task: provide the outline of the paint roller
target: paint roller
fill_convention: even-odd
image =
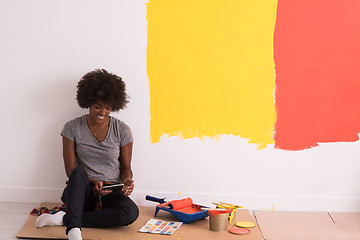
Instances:
[[[162,203],[161,207],[168,208],[174,210],[178,210],[193,206],[193,202],[191,198],[186,198],[178,200],[173,200],[169,202],[167,202],[166,203],[165,198],[159,198],[147,195],[145,198],[147,200],[160,203],[161,205]]]

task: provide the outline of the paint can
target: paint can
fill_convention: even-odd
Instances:
[[[210,230],[213,231],[218,232],[227,231],[229,214],[228,212],[226,213],[219,213],[211,214],[209,210],[209,219],[210,217],[209,224]]]

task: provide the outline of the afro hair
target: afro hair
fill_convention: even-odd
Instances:
[[[78,83],[77,88],[77,93],[76,98],[80,107],[83,108],[88,108],[97,101],[101,101],[108,104],[112,107],[112,111],[118,111],[125,108],[128,101],[128,96],[126,93],[126,86],[121,77],[114,74],[110,73],[103,69],[95,69],[97,70],[88,73],[84,75]]]

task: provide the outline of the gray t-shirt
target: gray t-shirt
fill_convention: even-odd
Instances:
[[[123,122],[116,118],[112,117],[110,119],[109,129],[106,137],[103,142],[99,142],[92,134],[89,129],[87,124],[86,115],[82,116],[69,121],[64,125],[61,135],[75,142],[77,162],[77,166],[85,170],[89,177],[103,181],[114,182],[121,182],[120,177],[120,148],[134,141],[130,128]]]

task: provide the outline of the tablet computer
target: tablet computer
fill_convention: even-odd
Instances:
[[[104,190],[112,190],[113,192],[117,191],[121,191],[123,187],[124,184],[122,183],[118,183],[116,184],[104,184],[102,188]]]

